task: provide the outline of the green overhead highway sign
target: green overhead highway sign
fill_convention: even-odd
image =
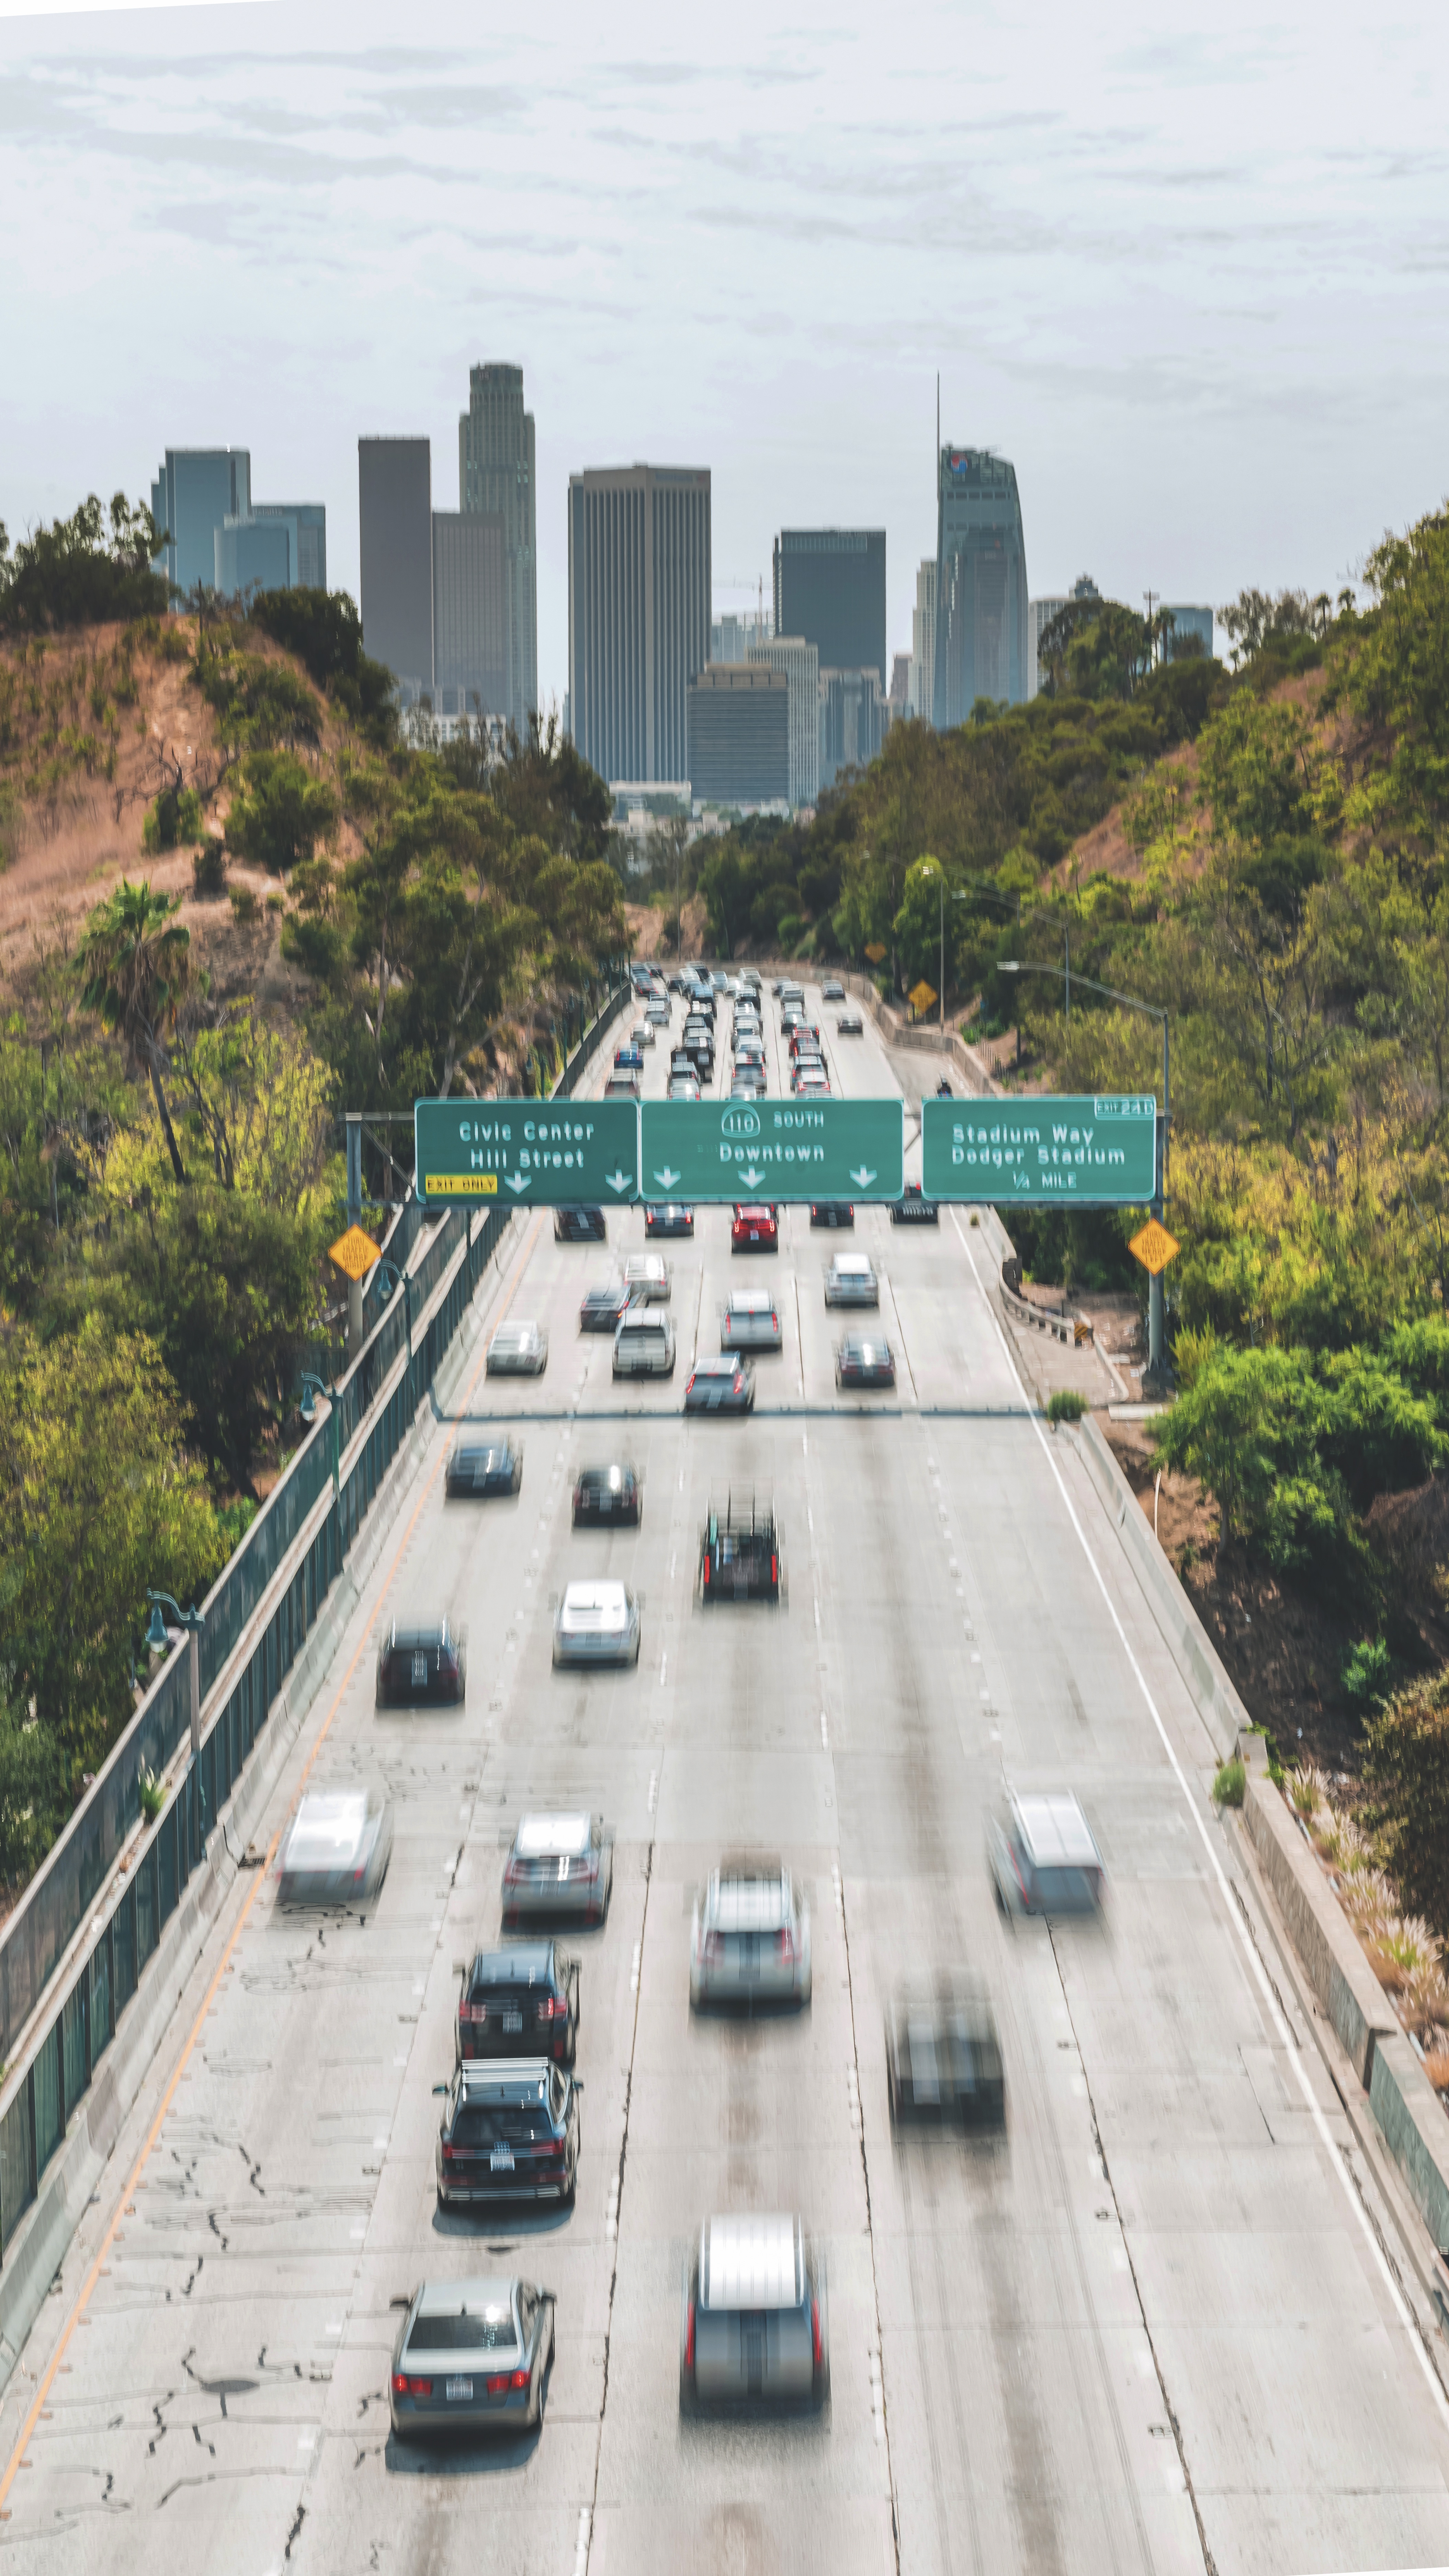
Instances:
[[[786,1202],[831,1198],[854,1201],[897,1200],[903,1191],[903,1103],[897,1100],[761,1099],[753,1101],[645,1102],[641,1108],[641,1195],[648,1199],[735,1202],[755,1198]]]
[[[419,1200],[431,1204],[484,1201],[538,1205],[606,1204],[632,1201],[638,1194],[638,1122],[634,1102],[421,1099],[415,1103],[416,1189]]]
[[[924,1101],[922,1118],[923,1190],[931,1199],[986,1202],[1070,1200],[1079,1205],[1142,1204],[1152,1200],[1156,1186],[1157,1105],[1153,1095],[1096,1097],[1040,1097]]]

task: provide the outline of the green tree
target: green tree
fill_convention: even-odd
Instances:
[[[338,800],[328,783],[314,776],[294,752],[257,750],[247,754],[243,792],[233,800],[226,826],[227,844],[241,856],[279,876],[312,859],[318,842],[328,839],[337,826]]]
[[[122,878],[118,888],[89,914],[77,955],[83,1003],[122,1039],[130,1058],[147,1074],[177,1184],[185,1185],[186,1175],[165,1092],[168,1059],[166,1044],[189,980],[190,955],[189,932],[176,918],[181,901]]]
[[[12,551],[4,527],[0,524],[0,631],[37,633],[157,615],[167,607],[166,582],[151,567],[165,540],[146,505],[131,506],[122,492],[110,501],[108,531],[99,499],[91,494],[69,518],[37,530]]]

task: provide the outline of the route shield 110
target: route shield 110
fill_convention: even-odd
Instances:
[[[1156,1102],[1153,1095],[1095,1097],[1039,1097],[924,1101],[922,1130],[923,1186],[926,1197],[947,1201],[1071,1203],[1082,1205],[1142,1204],[1152,1199],[1156,1185]]]
[[[862,1202],[899,1200],[903,1190],[903,1105],[900,1100],[760,1099],[752,1101],[646,1102],[641,1106],[641,1195],[647,1200],[679,1199],[694,1202],[849,1200]]]
[[[632,1101],[422,1100],[415,1102],[416,1193],[428,1205],[490,1203],[535,1205],[618,1204],[638,1196],[638,1109]]]

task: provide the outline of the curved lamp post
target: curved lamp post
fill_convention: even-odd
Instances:
[[[190,1721],[191,1746],[193,1757],[199,1756],[201,1695],[199,1665],[199,1635],[205,1624],[205,1613],[198,1609],[182,1610],[171,1596],[148,1587],[146,1597],[153,1606],[146,1637],[147,1646],[152,1653],[165,1655],[170,1642],[163,1610],[169,1610],[177,1627],[187,1632],[189,1641],[189,1669],[191,1702]]]
[[[301,1420],[310,1428],[316,1420],[316,1400],[320,1396],[329,1405],[331,1472],[335,1498],[340,1491],[340,1454],[339,1401],[335,1388],[327,1384],[313,1373],[304,1371],[301,1375],[302,1396],[299,1409]]]

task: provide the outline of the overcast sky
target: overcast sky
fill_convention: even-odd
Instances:
[[[1062,590],[1083,569],[1118,598],[1224,602],[1246,583],[1338,589],[1382,531],[1438,506],[1449,490],[1449,16],[1441,2],[1348,12],[1332,0],[1221,0],[1190,13],[1159,0],[1038,0],[1034,8],[734,0],[726,6],[377,7],[364,0],[11,14],[0,0],[0,507],[13,535],[95,490],[145,495],[166,445],[249,445],[255,498],[325,500],[331,582],[357,590],[357,435],[429,432],[436,506],[456,507],[457,419],[473,361],[520,361],[538,433],[540,687],[566,685],[566,480],[571,469],[639,460],[711,467],[716,606],[752,601],[780,525],[886,525],[891,648],[908,649],[916,562],[935,547],[933,447],[936,369],[946,438],[994,446],[1017,466],[1032,594]]]

